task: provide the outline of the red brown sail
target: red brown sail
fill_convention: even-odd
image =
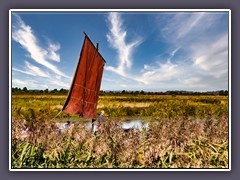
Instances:
[[[63,107],[62,111],[72,114],[77,114],[85,118],[96,118],[96,112],[99,93],[105,61],[101,55],[98,50],[93,44],[87,35],[85,33],[85,38],[83,44],[80,56],[72,82],[65,105]]]

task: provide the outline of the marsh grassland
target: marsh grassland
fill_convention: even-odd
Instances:
[[[103,109],[105,112],[105,126],[102,132],[94,136],[91,130],[87,129],[84,123],[92,121],[88,119],[81,119],[76,116],[62,113],[57,118],[53,119],[60,111],[66,99],[66,95],[37,95],[24,94],[20,95],[12,95],[12,117],[11,122],[12,126],[11,163],[12,168],[228,168],[229,164],[229,141],[228,96],[203,95],[199,96],[183,95],[178,95],[174,96],[170,95],[105,95],[99,97],[98,108],[98,114]],[[126,132],[121,128],[121,124],[130,119],[140,119],[144,122],[148,122],[148,127],[140,129],[136,128]],[[73,123],[69,129],[62,134],[58,134],[58,124],[63,122],[68,119]],[[22,131],[28,127],[28,133],[23,136]]]

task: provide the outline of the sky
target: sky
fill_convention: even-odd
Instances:
[[[84,38],[84,32],[86,32],[94,44],[99,43],[99,51],[106,61],[103,74],[101,86],[100,90],[156,91],[180,90],[191,91],[205,91],[228,90],[229,72],[229,15],[227,11],[211,11],[213,12],[195,11],[188,12],[180,11],[146,11],[142,12],[124,11],[108,11],[98,11],[90,12],[76,11],[66,12],[59,11],[55,12],[47,11],[11,11],[11,53],[12,87],[35,89],[69,89],[71,84],[82,46]]]

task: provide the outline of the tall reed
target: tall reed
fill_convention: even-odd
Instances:
[[[149,123],[148,128],[144,128],[140,131],[139,129],[133,129],[126,133],[121,127],[122,120],[107,119],[104,126],[103,131],[96,135],[86,128],[84,124],[80,122],[73,125],[65,132],[59,135],[56,121],[52,122],[42,119],[35,119],[33,123],[29,121],[24,122],[18,119],[12,119],[12,168],[228,168],[228,119],[225,115],[217,119],[209,117],[205,117],[201,119],[189,118],[171,118],[159,119]],[[22,136],[21,132],[23,128],[28,126],[29,130],[27,136]]]

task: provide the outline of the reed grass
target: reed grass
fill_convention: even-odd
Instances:
[[[86,129],[82,123],[75,123],[73,127],[62,134],[58,134],[57,128],[55,122],[47,122],[41,119],[31,125],[30,130],[27,137],[22,138],[20,133],[22,124],[20,120],[13,119],[12,146],[12,168],[228,168],[228,121],[226,117],[221,117],[216,121],[213,119],[199,119],[197,123],[194,119],[173,118],[150,122],[148,129],[144,128],[143,130],[134,129],[126,133],[120,126],[121,120],[116,121],[108,119],[105,124],[104,131],[95,136],[91,131]]]

